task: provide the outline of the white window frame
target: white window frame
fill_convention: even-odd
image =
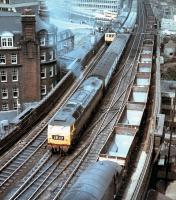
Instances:
[[[53,77],[54,75],[54,66],[50,66],[49,71],[50,77]]]
[[[4,47],[13,47],[13,37],[11,36],[1,36],[1,46]]]
[[[18,109],[17,101],[13,101],[13,109],[16,110]]]
[[[13,87],[12,90],[13,98],[18,98],[19,96],[19,88],[15,87]],[[17,95],[14,95],[15,94]]]
[[[46,85],[41,85],[41,93],[42,96],[46,95]],[[44,91],[43,93],[42,91],[43,89]]]
[[[6,56],[4,54],[0,54],[0,64],[6,64]],[[4,62],[1,61],[4,60]]]
[[[46,68],[41,68],[41,75],[41,79],[45,79],[46,77]],[[44,75],[43,77],[42,75],[43,73]]]
[[[1,91],[1,99],[8,99],[8,89],[6,88],[2,88]],[[5,96],[2,94],[7,94]]]
[[[1,80],[0,81],[3,82],[7,82],[7,71],[5,70],[1,70],[0,73],[0,78]],[[2,80],[2,77],[5,77],[5,80]]]
[[[8,111],[9,110],[9,106],[7,102],[2,102],[2,111]]]
[[[46,60],[46,52],[42,52],[40,56],[41,63],[45,62]]]
[[[17,64],[17,54],[13,53],[11,55],[11,64]]]
[[[50,50],[49,52],[50,58],[49,59],[50,61],[54,59],[54,54],[53,50]]]
[[[55,45],[54,44],[54,35],[48,35],[48,40],[49,46]]]
[[[45,46],[46,44],[46,40],[45,36],[41,36],[40,41],[40,46]]]
[[[18,80],[18,69],[15,69],[15,67],[12,71],[12,82],[17,82]],[[15,77],[16,77],[16,78],[15,79]]]

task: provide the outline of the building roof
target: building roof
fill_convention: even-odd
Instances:
[[[8,31],[14,33],[21,33],[22,31],[21,15],[20,13],[10,12],[0,12],[0,33],[1,35],[4,31]],[[41,30],[46,29],[48,31],[53,31],[55,30],[55,26],[45,22],[42,20],[40,18],[37,14],[36,17],[36,30],[37,32]],[[8,23],[8,27],[7,25]]]
[[[7,120],[10,122],[17,116],[17,111],[15,110],[11,110],[13,111],[3,111],[5,112],[1,111],[0,114],[0,121]]]
[[[161,23],[161,33],[164,34],[168,35],[173,34],[175,34],[176,32],[176,22],[172,19],[162,18]]]
[[[20,13],[8,12],[0,12],[0,34],[2,34],[2,32],[7,31],[14,33],[17,32],[21,32],[22,30],[21,22],[21,18]]]
[[[176,86],[176,81],[172,81],[162,80],[161,83],[161,92],[162,96],[168,97],[172,98],[175,97],[175,89],[172,88],[172,86]]]

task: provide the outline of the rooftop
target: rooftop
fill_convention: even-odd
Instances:
[[[21,33],[22,31],[21,15],[20,13],[12,12],[0,12],[0,33],[1,35],[4,31],[8,31],[14,33]],[[36,15],[36,28],[37,32],[44,29],[52,31],[56,28],[54,26],[43,21],[42,21],[38,15]],[[8,23],[8,27],[7,25]]]
[[[172,98],[175,97],[175,89],[172,88],[173,85],[176,85],[176,81],[172,81],[162,80],[161,83],[161,92],[162,96],[168,97]]]

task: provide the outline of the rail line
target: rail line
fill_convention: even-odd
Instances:
[[[46,154],[47,140],[47,124],[48,122],[54,114],[66,100],[71,94],[73,94],[87,75],[92,69],[87,67],[81,79],[77,80],[73,86],[69,89],[64,97],[42,122],[40,122],[41,125],[35,127],[34,130],[30,131],[29,135],[25,138],[25,137],[15,145],[16,150],[13,150],[14,148],[3,156],[2,155],[1,160],[2,166],[0,170],[0,196],[4,194],[8,189],[11,185],[13,185],[15,180],[19,180],[19,174],[23,175],[29,171],[32,166],[36,163],[38,159],[45,159],[41,157],[45,152]],[[91,64],[92,67],[96,66],[95,65],[101,57],[106,49],[106,45],[104,45],[99,52],[100,52],[98,56],[95,61]],[[31,163],[31,165],[29,164],[27,163]]]
[[[154,104],[157,102],[153,102],[154,97],[153,99],[154,94],[151,86],[150,88],[150,94],[149,98],[150,100],[147,105],[146,109],[147,111],[147,121],[143,121],[143,129],[141,129],[143,133],[143,137],[142,142],[141,141],[139,145],[138,143],[138,152],[136,158],[135,163],[130,163],[135,166],[134,167],[133,171],[136,172],[134,176],[134,177],[131,176],[131,173],[126,174],[128,181],[127,179],[128,184],[125,188],[127,193],[122,196],[122,194],[122,190],[120,193],[121,193],[118,197],[118,199],[144,199],[145,194],[149,180],[152,157],[154,140],[154,136],[153,133],[155,124],[156,110],[157,105],[156,104],[154,108]],[[146,14],[148,19],[146,23],[146,32],[151,31],[152,27],[152,25],[150,21],[148,22],[149,18],[151,21],[152,17],[153,16],[147,16],[148,15],[148,11],[145,4]],[[135,179],[136,184],[131,182],[133,182],[130,177]],[[137,172],[140,175],[136,175]],[[152,78],[152,80],[154,76],[153,74]],[[122,188],[125,185],[123,184]],[[143,164],[143,166],[140,165]]]
[[[95,118],[96,123],[92,120],[90,128],[84,134],[80,142],[72,153],[65,158],[61,157],[57,158],[51,158],[48,154],[44,155],[42,159],[44,160],[40,167],[35,170],[31,176],[26,179],[14,193],[10,195],[10,199],[25,199],[23,198],[32,199],[56,199],[59,197],[63,197],[64,193],[71,185],[76,178],[83,169],[92,162],[96,161],[99,152],[102,146],[107,139],[114,126],[117,122],[120,116],[121,112],[126,105],[135,76],[137,67],[136,63],[138,62],[139,55],[141,50],[140,48],[142,44],[143,36],[142,34],[136,34],[134,37],[134,41],[128,56],[124,65],[120,67],[119,72],[116,74],[111,82],[110,89],[107,96],[109,97],[105,97],[104,105],[102,101],[102,103],[100,111]],[[94,128],[91,134],[89,130]],[[140,31],[139,29],[140,25],[137,30]],[[45,128],[47,123],[45,122]],[[47,168],[44,164],[46,165],[47,162]],[[143,25],[144,27],[144,20]]]
[[[100,124],[96,133],[93,140],[91,142],[89,147],[88,147],[86,152],[83,158],[82,158],[73,172],[63,186],[58,192],[54,198],[55,199],[59,198],[57,197],[63,197],[61,196],[64,190],[66,185],[72,180],[72,178],[79,169],[85,158],[85,163],[90,164],[91,161],[95,161],[97,158],[97,153],[99,153],[99,146],[101,146],[106,141],[107,137],[112,130],[114,126],[117,121],[118,115],[119,114],[121,113],[121,109],[117,110],[119,111],[115,113],[114,116],[116,116],[116,119],[108,121],[107,126],[102,126],[105,121],[108,114],[111,109],[113,104],[114,104],[114,100],[116,97],[116,93],[119,89],[118,85],[117,87],[114,93],[115,93],[115,95],[113,97],[107,112],[105,117],[101,124]],[[128,91],[124,96],[123,102],[120,106],[121,108],[125,106],[127,97],[126,99],[125,97],[129,96],[129,95]],[[129,85],[127,86],[126,90],[127,92],[128,88],[134,80],[134,74],[136,73],[132,74],[133,69],[135,71],[133,67],[131,73],[130,77],[132,79]],[[126,76],[126,73],[124,69],[123,74],[123,75],[120,81]],[[140,39],[138,44],[140,44],[142,38],[140,35]],[[137,55],[137,50],[134,58],[135,59]],[[139,48],[141,46],[138,46],[138,50]],[[109,123],[112,123],[111,126]],[[93,145],[93,144],[95,144],[94,148]],[[109,124],[110,126],[109,128],[108,126]],[[100,142],[101,140],[101,144],[99,144]],[[138,36],[134,37],[137,38],[137,37]],[[96,141],[97,138],[97,143]],[[92,147],[92,151],[91,149]],[[87,155],[88,154],[90,155]]]
[[[113,122],[110,127],[107,127],[109,125],[110,121],[108,122],[106,122],[106,126],[104,124],[107,118],[107,116],[112,107],[112,105],[120,99],[116,99],[116,100],[114,103],[114,99],[113,99],[109,108],[106,112],[107,113],[103,113],[104,117],[105,118],[101,120],[104,121],[100,124],[102,125],[96,125],[98,126],[98,130],[93,130],[97,133],[88,134],[90,135],[88,140],[90,140],[87,144],[87,145],[84,144],[86,143],[81,142],[83,146],[82,150],[83,149],[87,149],[86,150],[83,155],[82,159],[75,161],[77,163],[77,167],[73,166],[69,167],[72,169],[74,168],[75,169],[71,174],[71,175],[68,180],[63,182],[64,178],[65,180],[65,175],[64,177],[60,177],[56,176],[56,178],[52,180],[58,179],[56,180],[60,183],[59,186],[57,184],[57,189],[51,189],[54,187],[50,185],[54,184],[55,185],[57,183],[50,182],[50,183],[47,187],[45,186],[43,190],[43,191],[38,192],[40,191],[36,190],[35,195],[37,191],[38,195],[35,197],[33,194],[33,199],[35,199],[39,198],[43,199],[47,196],[46,195],[45,191],[47,190],[47,192],[49,195],[48,191],[52,191],[52,194],[55,194],[55,198],[54,196],[47,197],[47,198],[54,199],[61,195],[66,185],[69,183],[73,176],[79,168],[84,159],[86,159],[87,155],[91,149],[93,144],[95,144],[96,148],[96,150],[94,153],[94,154],[99,152],[99,147],[97,150],[97,145],[96,140],[98,136],[101,136],[101,140],[102,138],[102,133],[106,128],[106,137],[107,139],[107,132],[108,132],[111,130],[115,122]],[[131,64],[128,71],[123,70],[123,76],[121,76],[121,81],[119,82],[122,82],[127,73],[130,69],[132,74],[133,69]],[[123,93],[128,89],[129,85],[128,85],[125,91],[125,88],[124,90],[120,96],[121,99]],[[67,167],[71,165],[72,162],[66,165]],[[63,172],[66,174],[70,174],[70,170],[69,172]],[[116,93],[119,88],[119,87],[117,87],[115,92]],[[95,160],[97,159],[96,156],[92,160],[96,161]],[[104,141],[101,141],[103,145],[103,143],[104,143],[106,139],[104,139]],[[114,96],[114,98],[117,98],[116,94]],[[113,115],[117,115],[118,112],[117,112]],[[49,187],[51,188],[47,188],[49,185],[51,186]],[[124,102],[124,106],[125,104],[127,102]],[[93,137],[95,139],[90,139]],[[60,188],[59,192],[58,189],[58,188]],[[90,159],[88,159],[89,161],[90,163]],[[87,135],[86,133],[85,138]],[[124,99],[126,99],[125,96]],[[121,102],[123,102],[122,99]],[[113,120],[116,121],[116,120],[117,119]],[[78,156],[74,157],[77,158],[77,157]],[[59,178],[60,181],[58,181]],[[134,80],[134,75],[133,78]],[[87,146],[88,145],[89,143],[89,146]],[[120,83],[119,84],[120,87]],[[111,121],[112,122],[112,118]]]

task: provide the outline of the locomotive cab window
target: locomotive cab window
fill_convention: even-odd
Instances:
[[[80,115],[79,111],[76,110],[73,114],[73,117],[76,119],[78,119]]]

